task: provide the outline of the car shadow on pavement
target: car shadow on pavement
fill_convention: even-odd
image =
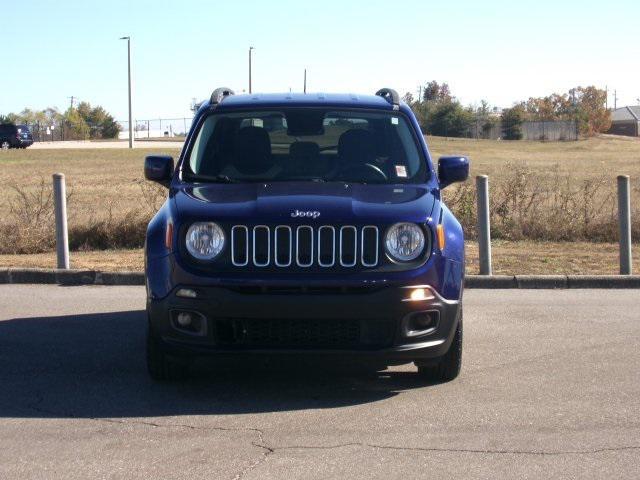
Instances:
[[[287,361],[282,359],[244,360],[199,363],[191,379],[181,383],[165,384],[153,382],[146,373],[145,350],[146,313],[140,310],[107,313],[13,319],[0,322],[0,417],[42,418],[49,417],[105,418],[146,416],[207,415],[267,412],[339,407],[379,401],[392,397],[408,389],[424,387],[425,383],[414,372],[376,371],[355,367],[346,361],[329,365],[319,361]]]

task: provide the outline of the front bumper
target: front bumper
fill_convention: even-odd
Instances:
[[[181,288],[176,288],[164,299],[147,299],[149,327],[153,335],[161,339],[171,353],[182,355],[290,354],[295,353],[346,356],[374,357],[390,364],[423,360],[442,356],[451,344],[459,318],[461,303],[456,300],[446,300],[429,286],[411,286],[352,289],[318,288],[313,290],[260,287],[194,287],[197,298],[186,298],[175,295]],[[189,333],[179,328],[175,320],[177,312],[182,311],[199,313],[206,326],[200,334]],[[427,312],[436,319],[433,326],[422,334],[409,331],[410,318],[420,312]],[[417,288],[423,288],[424,294],[419,300],[411,300],[411,293]]]

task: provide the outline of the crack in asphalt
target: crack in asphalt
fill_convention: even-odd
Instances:
[[[176,423],[159,423],[148,421],[129,419],[104,418],[81,416],[66,412],[62,412],[44,408],[38,405],[44,401],[44,397],[38,395],[37,400],[30,404],[25,405],[25,407],[38,412],[50,415],[55,415],[72,419],[83,419],[106,423],[129,425],[138,425],[156,428],[180,428],[205,431],[209,430],[222,431],[252,432],[257,434],[259,441],[263,441],[264,432],[258,428],[244,427],[199,426]]]
[[[431,447],[403,447],[387,445],[381,445],[357,442],[351,442],[342,444],[325,446],[308,446],[302,445],[275,447],[271,447],[265,444],[258,444],[253,441],[251,445],[264,449],[263,454],[255,461],[233,477],[233,480],[240,480],[250,472],[266,462],[269,455],[285,450],[329,450],[350,447],[405,451],[424,452],[461,453],[495,455],[521,455],[544,456],[579,455],[598,454],[596,453],[640,449],[640,446],[630,446],[610,447],[588,450],[546,451],[504,450],[441,448]]]
[[[327,450],[343,448],[352,446],[376,449],[381,449],[407,451],[430,452],[461,453],[490,454],[501,455],[505,454],[522,455],[548,456],[571,455],[582,455],[595,454],[605,452],[616,451],[633,450],[640,449],[640,445],[634,445],[614,447],[605,447],[596,449],[584,450],[569,450],[549,451],[537,450],[477,449],[451,448],[427,447],[405,447],[389,445],[383,445],[355,442],[341,444],[324,446],[308,446],[300,445],[276,447],[270,447],[262,446],[276,452],[282,450],[310,449]]]
[[[141,420],[87,417],[78,416],[67,412],[63,413],[41,407],[40,405],[44,400],[44,396],[38,395],[35,402],[25,405],[26,408],[42,413],[75,419],[85,419],[104,423],[128,425],[137,425],[155,428],[180,428],[193,430],[206,431],[251,432],[257,436],[257,441],[251,441],[252,446],[262,450],[261,455],[234,476],[232,480],[240,480],[248,474],[266,462],[269,456],[280,451],[291,450],[328,450],[352,447],[415,452],[466,453],[472,454],[499,455],[559,456],[566,455],[587,455],[608,452],[615,452],[640,449],[640,445],[630,445],[614,447],[606,447],[584,450],[560,450],[556,451],[532,450],[486,449],[454,448],[424,447],[407,447],[375,444],[360,442],[350,442],[333,445],[294,445],[275,447],[267,444],[264,430],[252,427],[197,426],[193,425],[176,423],[159,423]]]
[[[103,423],[127,425],[136,425],[154,428],[181,428],[193,430],[206,431],[250,432],[256,434],[258,438],[257,442],[251,442],[252,446],[263,450],[262,455],[233,477],[233,480],[239,480],[266,461],[267,457],[271,454],[275,452],[275,450],[265,445],[264,431],[260,429],[251,427],[231,427],[209,426],[196,426],[187,424],[165,423],[159,423],[139,420],[89,417],[83,417],[67,412],[60,412],[50,409],[43,408],[39,405],[44,401],[44,396],[37,394],[35,402],[25,405],[25,407],[39,413],[43,413],[49,415],[55,415],[72,419],[84,419]]]
[[[263,449],[262,455],[253,462],[246,467],[240,472],[233,477],[233,480],[240,480],[250,472],[254,470],[264,463],[265,463],[269,455],[273,454],[277,450],[262,443],[261,443],[252,442],[252,446]],[[264,440],[264,434],[262,431],[260,435],[259,433],[260,441],[263,442]]]

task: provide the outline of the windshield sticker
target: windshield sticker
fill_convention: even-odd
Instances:
[[[395,167],[396,175],[397,177],[402,178],[406,178],[407,176],[407,171],[405,166],[403,165],[396,165]]]
[[[392,117],[391,120],[392,125],[398,125],[399,123],[399,118],[397,117]]]

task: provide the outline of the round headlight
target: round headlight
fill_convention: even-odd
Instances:
[[[211,260],[221,253],[225,243],[225,235],[223,230],[218,224],[211,222],[199,222],[191,225],[188,230],[186,236],[186,247],[190,255],[199,260]]]
[[[423,231],[418,225],[411,223],[399,223],[390,227],[386,233],[385,244],[386,251],[391,258],[398,261],[405,262],[411,261],[417,258],[423,252],[425,245],[425,237]]]

